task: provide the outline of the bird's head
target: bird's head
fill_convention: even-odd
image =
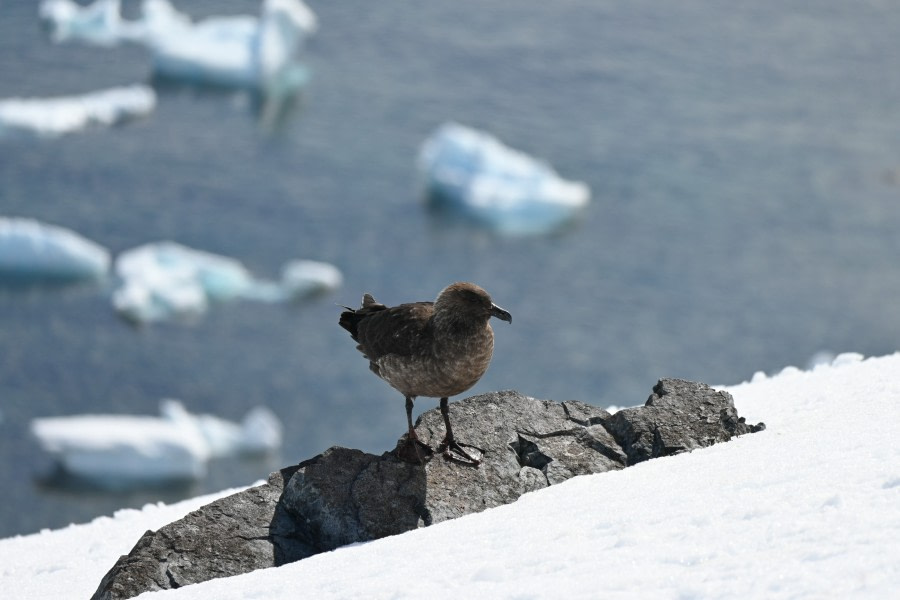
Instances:
[[[438,296],[434,305],[435,313],[462,319],[475,322],[487,322],[492,316],[510,323],[512,318],[509,312],[494,304],[489,294],[482,288],[472,283],[466,282],[456,282],[446,287]]]

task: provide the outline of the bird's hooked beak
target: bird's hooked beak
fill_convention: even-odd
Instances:
[[[492,302],[490,315],[506,322],[511,323],[512,319],[511,314],[507,311],[493,303]]]

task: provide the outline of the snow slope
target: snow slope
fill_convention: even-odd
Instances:
[[[283,567],[210,582],[141,598],[220,600],[244,598],[560,598],[888,598],[900,587],[900,354],[861,361],[857,355],[840,355],[834,363],[805,372],[790,367],[771,379],[757,373],[752,382],[730,387],[740,414],[752,422],[766,421],[766,431],[688,454],[654,460],[620,471],[578,478],[523,497],[514,504],[374,542],[347,547]],[[0,589],[21,589],[20,598],[88,597],[119,554],[127,552],[144,529],[157,527],[208,499],[125,512],[82,526],[0,541]]]

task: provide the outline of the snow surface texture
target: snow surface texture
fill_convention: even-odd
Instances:
[[[53,456],[65,471],[84,482],[106,489],[123,489],[168,482],[199,479],[205,476],[208,459],[218,457],[269,452],[281,447],[282,427],[276,416],[263,406],[252,409],[239,425],[211,415],[192,415],[177,400],[165,399],[160,404],[161,417],[114,415],[83,415],[34,419],[31,424],[32,432],[43,449]]]
[[[690,453],[654,460],[623,470],[576,478],[522,497],[516,503],[411,532],[318,555],[298,563],[167,591],[160,598],[200,600],[318,598],[624,598],[889,598],[900,588],[900,430],[900,354],[862,361],[860,355],[841,355],[832,363],[807,372],[791,367],[774,377],[756,374],[751,382],[728,388],[741,414],[751,421],[766,421],[766,431]],[[90,596],[118,557],[128,552],[145,530],[155,529],[214,499],[207,496],[168,507],[156,505],[60,530],[0,541],[0,589],[14,589],[22,600]]]
[[[0,277],[21,280],[70,280],[103,278],[109,270],[110,255],[107,249],[68,229],[24,218],[0,217]]]
[[[581,209],[589,202],[590,192],[586,184],[564,180],[549,166],[521,152],[511,149],[489,134],[454,123],[446,123],[427,139],[420,150],[419,161],[427,196],[436,206],[461,215],[499,232],[510,234],[531,234],[552,231],[573,220]]]
[[[309,35],[315,32],[318,23],[314,14],[301,0],[264,0],[259,17],[247,15],[208,18],[195,23],[166,0],[143,0],[140,19],[132,21],[122,20],[119,0],[100,0],[83,7],[70,0],[43,0],[39,14],[49,28],[55,42],[75,40],[98,45],[110,46],[125,42],[142,44],[150,50],[155,72],[165,77],[201,83],[255,89],[282,94],[303,84],[307,78],[306,70],[295,61]]]
[[[110,126],[150,114],[156,107],[156,93],[144,84],[111,88],[79,95],[50,98],[13,98],[0,100],[0,137],[18,135],[34,135],[42,137],[55,137],[94,126]]]
[[[281,302],[337,288],[342,284],[341,271],[329,264],[315,261],[295,260],[284,266],[281,283],[255,279],[248,269],[235,259],[194,249],[169,241],[163,241],[144,245],[122,253],[116,258],[115,270],[122,283],[113,295],[113,306],[125,317],[136,322],[158,321],[178,317],[189,317],[204,313],[211,302],[244,299],[272,302]]]

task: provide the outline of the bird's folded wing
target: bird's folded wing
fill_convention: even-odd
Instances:
[[[404,356],[431,352],[432,338],[430,318],[433,312],[433,302],[420,302],[400,305],[369,314],[357,324],[357,334],[358,348],[372,362],[390,354]]]

